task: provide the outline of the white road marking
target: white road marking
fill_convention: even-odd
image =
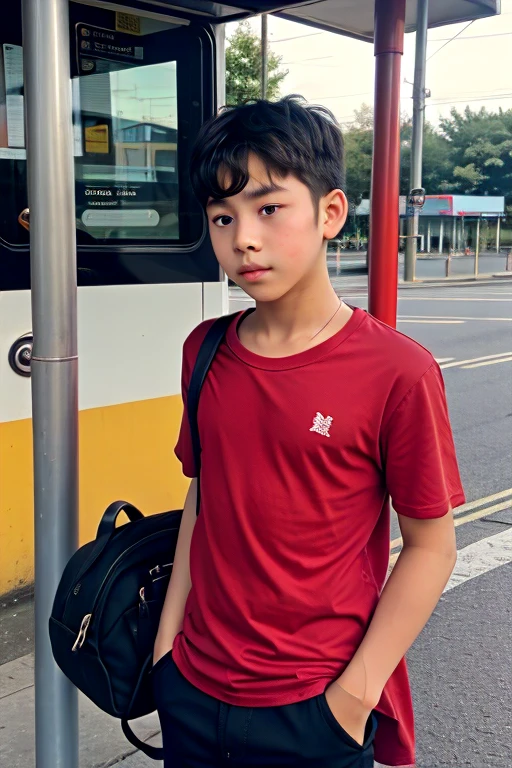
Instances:
[[[495,364],[499,363],[510,362],[512,361],[512,356],[508,357],[503,357],[499,359],[489,360],[484,362],[480,362],[475,364],[467,365],[462,366],[463,369],[472,369]]]
[[[443,370],[444,369],[460,366],[463,366],[467,364],[476,363],[482,361],[500,358],[508,357],[512,355],[512,352],[508,351],[508,352],[494,354],[460,361],[456,361],[444,364],[440,366]]]
[[[476,321],[499,321],[512,322],[512,318],[486,317],[478,317],[456,316],[428,316],[399,315],[397,319],[408,318],[426,319],[451,320]]]
[[[453,360],[456,358],[450,357],[446,358],[435,358],[437,363],[439,364],[448,362]]]
[[[454,320],[427,319],[405,319],[399,318],[397,321],[401,323],[414,324],[463,324],[466,322],[460,319]]]
[[[399,296],[398,301],[459,301],[472,302],[476,301],[487,302],[511,302],[511,300],[506,298],[486,298],[482,297],[472,298],[461,297],[439,296],[435,297],[431,296],[427,297],[407,297]]]
[[[480,540],[459,550],[456,565],[444,592],[446,592],[467,581],[482,575],[496,568],[512,561],[512,527],[502,532]]]

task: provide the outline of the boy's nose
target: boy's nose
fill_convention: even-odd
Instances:
[[[240,227],[237,229],[234,246],[237,251],[243,253],[247,251],[256,252],[261,249],[261,242],[255,233],[249,231],[245,228]]]

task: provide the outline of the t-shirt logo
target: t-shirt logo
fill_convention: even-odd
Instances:
[[[330,438],[329,429],[331,426],[333,421],[333,417],[329,416],[325,417],[319,412],[317,412],[313,420],[313,425],[309,431],[317,433]]]

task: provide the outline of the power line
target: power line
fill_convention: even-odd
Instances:
[[[288,61],[282,62],[282,65],[301,64],[304,62],[308,62],[317,60],[321,60],[330,59],[334,57],[330,54],[329,56],[313,57],[300,60],[292,61]]]
[[[459,37],[458,40],[461,41],[495,37],[512,35],[512,31],[501,33],[491,33],[479,35],[472,36],[468,36],[463,38]],[[445,41],[449,42],[454,41],[455,37],[453,38],[442,38],[429,40],[429,43],[433,43]]]
[[[359,96],[371,95],[374,92],[372,91],[368,92],[364,92],[349,94],[334,95],[317,97],[311,97],[311,101],[321,101],[329,99],[347,98]]]
[[[475,97],[459,100],[454,101],[448,97],[445,101],[432,102],[425,105],[427,107],[450,104],[455,104],[475,102],[482,102],[491,100],[495,100],[506,99],[504,100],[512,99],[512,92],[508,93],[495,96],[487,97]]]
[[[442,46],[434,52],[431,56],[426,59],[426,63],[451,42],[461,35],[466,29],[474,23],[474,20],[471,20],[466,26],[445,42],[443,46]]]
[[[273,40],[269,40],[269,42],[274,43],[291,41],[297,39],[324,34],[323,32],[318,32],[314,33],[309,33],[301,35],[294,36],[287,38],[277,39]]]

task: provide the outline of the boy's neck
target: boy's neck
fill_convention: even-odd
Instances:
[[[330,283],[327,270],[316,278],[308,280],[308,284],[303,286],[299,285],[280,299],[272,302],[256,302],[256,310],[246,318],[239,328],[240,341],[250,350],[266,356],[285,356],[295,354],[315,346],[329,338],[340,330],[348,321],[353,311],[339,299]]]

